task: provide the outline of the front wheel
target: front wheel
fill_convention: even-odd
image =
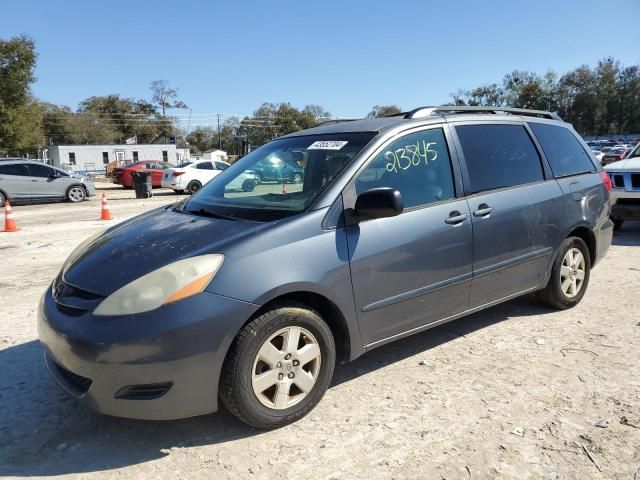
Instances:
[[[242,190],[245,192],[251,192],[255,189],[256,185],[256,181],[252,179],[247,179],[243,182],[242,186]]]
[[[73,203],[77,203],[83,201],[86,197],[86,193],[85,189],[81,186],[73,186],[68,189],[67,194],[67,199]]]
[[[187,191],[191,194],[195,194],[202,186],[200,182],[194,180],[189,183],[187,187]]]
[[[270,310],[253,320],[241,330],[230,349],[223,367],[219,392],[221,399],[230,412],[245,423],[260,429],[273,429],[295,422],[311,411],[322,398],[328,387],[334,371],[336,354],[333,336],[329,327],[317,313],[300,305],[287,305]]]
[[[551,276],[547,285],[539,294],[542,301],[553,308],[562,309],[570,308],[578,304],[584,296],[589,282],[591,263],[588,247],[582,239],[577,237],[568,237],[563,243],[553,264]]]

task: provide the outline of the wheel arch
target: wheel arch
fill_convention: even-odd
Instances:
[[[238,330],[239,331],[252,320],[270,310],[279,306],[295,304],[299,304],[317,312],[330,328],[336,344],[337,363],[344,363],[348,361],[352,358],[352,347],[351,343],[353,336],[346,319],[338,306],[325,296],[315,292],[307,291],[293,291],[276,296],[265,303],[253,313]]]
[[[597,245],[596,238],[595,234],[592,229],[585,225],[580,225],[573,228],[566,237],[577,237],[583,240],[587,246],[589,251],[590,263],[592,266],[595,262],[597,255]]]

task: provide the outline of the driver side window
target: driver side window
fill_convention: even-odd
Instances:
[[[450,199],[455,197],[453,174],[445,137],[442,129],[436,128],[413,133],[402,137],[394,141],[377,154],[368,166],[355,181],[356,195],[374,188],[388,187],[396,189],[401,193],[405,209],[421,206]]]

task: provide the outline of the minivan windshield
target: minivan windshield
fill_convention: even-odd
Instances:
[[[274,140],[253,151],[222,172],[207,184],[185,204],[182,211],[206,216],[243,219],[257,221],[270,221],[298,214],[306,210],[319,195],[375,136],[375,132],[348,133],[298,136]]]

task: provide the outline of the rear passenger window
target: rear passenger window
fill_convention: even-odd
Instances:
[[[456,130],[461,144],[470,179],[470,193],[515,186],[543,180],[544,176],[539,155],[524,126],[487,124],[481,125],[457,126]]]
[[[214,170],[213,166],[211,162],[203,162],[196,165],[196,168],[199,169]]]
[[[29,173],[25,164],[9,164],[7,165],[0,165],[0,175],[15,176],[29,176]]]
[[[407,135],[393,142],[382,150],[356,180],[355,185],[357,195],[372,188],[389,187],[396,189],[401,193],[405,209],[454,198],[454,185],[450,159],[444,135],[442,129],[431,129]]]
[[[594,165],[579,141],[569,129],[557,126],[538,123],[529,123],[530,127],[539,141],[548,160],[553,173],[555,177],[563,177],[596,171]]]

